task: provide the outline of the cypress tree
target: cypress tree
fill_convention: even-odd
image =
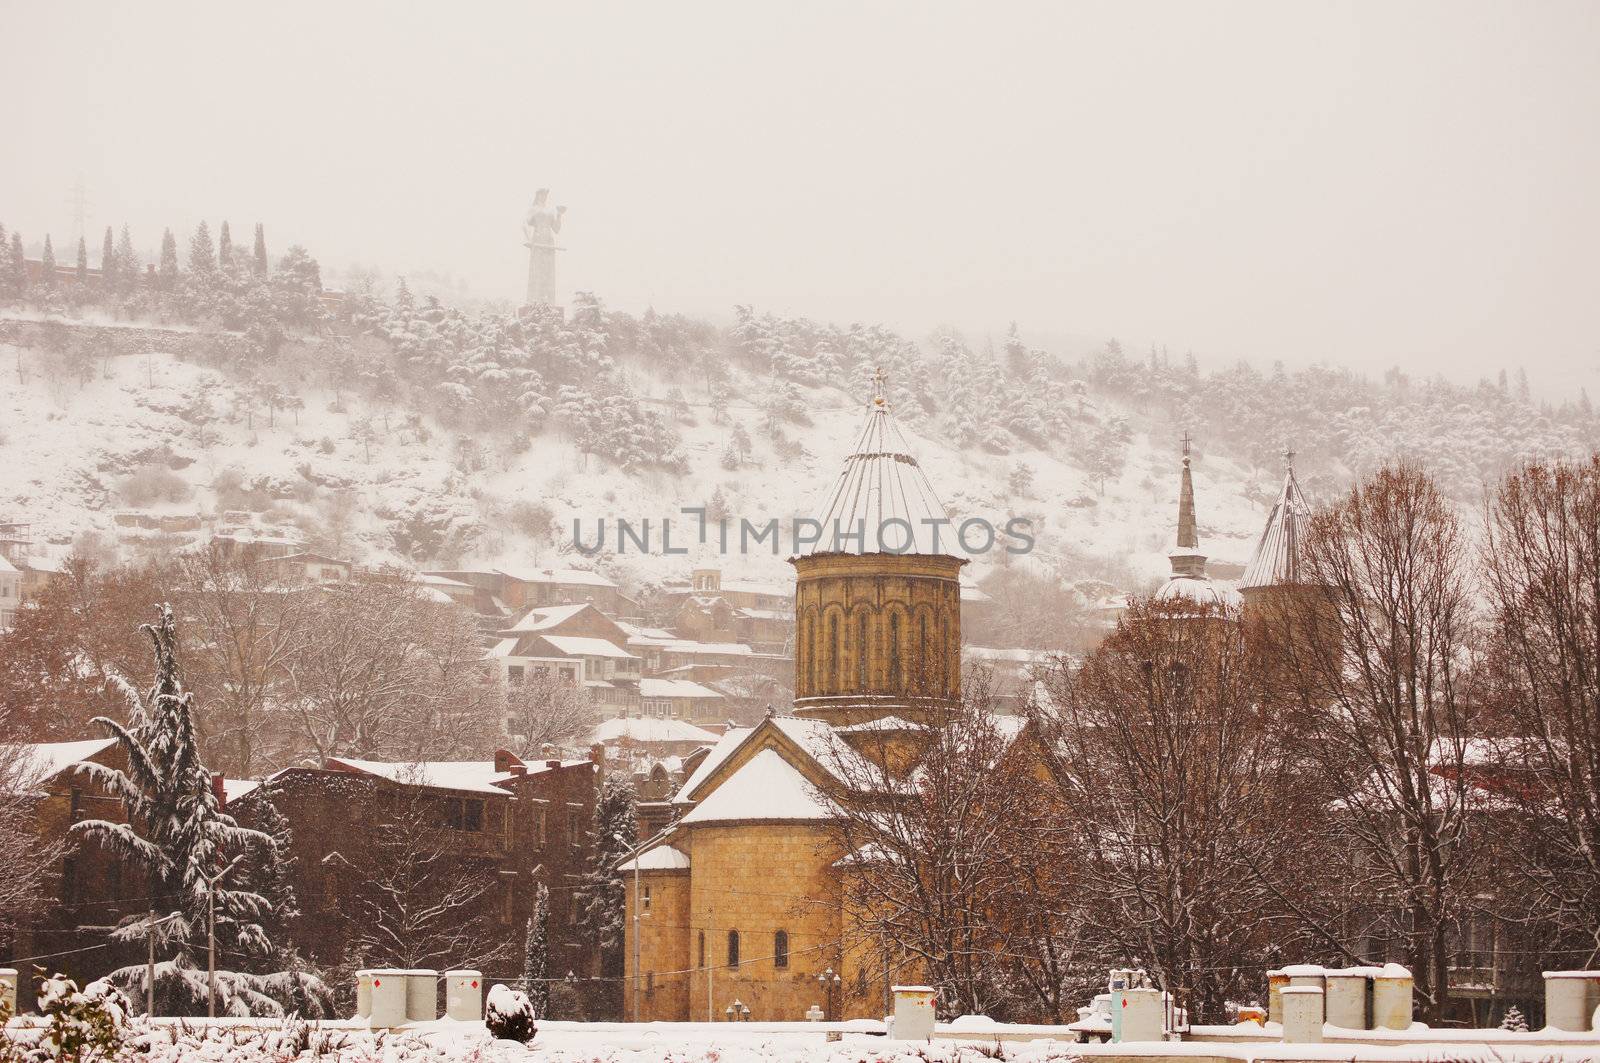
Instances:
[[[207,276],[216,270],[216,253],[207,223],[202,219],[191,239],[189,251],[189,269],[195,276]]]
[[[161,247],[158,269],[158,284],[164,290],[170,290],[175,287],[179,275],[176,242],[170,228],[164,231]]]
[[[116,291],[120,285],[119,271],[112,227],[107,225],[104,233],[100,263],[102,289],[108,293]]]
[[[46,288],[53,288],[55,284],[55,276],[56,262],[51,239],[48,234],[45,239],[41,262],[41,281]]]
[[[576,902],[579,906],[579,927],[586,944],[599,958],[600,987],[597,1013],[620,1019],[622,1007],[621,981],[624,971],[625,881],[619,868],[636,844],[637,832],[634,789],[621,777],[607,776],[594,812],[594,839],[588,864]]]
[[[548,940],[549,891],[543,882],[537,885],[533,915],[527,923],[524,953],[523,990],[530,1002],[535,1019],[544,1019],[548,1012],[550,996]]]
[[[269,270],[268,258],[263,224],[258,222],[255,227],[253,254],[253,269],[259,275],[265,276]]]
[[[228,223],[225,219],[221,224],[218,243],[218,264],[224,272],[229,271],[233,265],[231,236]]]
[[[88,277],[88,262],[85,237],[80,236],[78,243],[76,269],[76,278],[80,293],[86,289]]]

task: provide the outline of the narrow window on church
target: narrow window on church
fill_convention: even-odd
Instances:
[[[740,939],[738,930],[729,930],[727,941],[727,966],[734,969],[740,965]]]
[[[829,640],[831,655],[831,678],[833,682],[833,689],[836,691],[844,689],[844,668],[842,650],[842,641],[837,614],[829,616]]]
[[[869,659],[868,644],[868,617],[864,612],[859,619],[857,651],[857,688],[865,691],[868,687],[868,663]]]
[[[789,964],[789,944],[787,931],[781,929],[775,932],[773,951],[775,968],[787,968]]]
[[[942,630],[941,651],[938,655],[938,661],[936,671],[940,687],[941,694],[949,694],[948,687],[951,680],[947,673],[947,666],[951,658],[951,637],[949,621],[947,617],[942,623]]]
[[[814,625],[811,617],[807,616],[803,623],[800,644],[803,648],[802,652],[813,650]],[[813,671],[814,653],[806,653],[806,672],[803,678],[806,689],[805,693],[812,693],[810,689],[814,673]]]
[[[703,969],[706,965],[706,937],[705,933],[702,929],[698,934],[698,966]]]
[[[928,687],[931,676],[931,657],[928,639],[928,630],[927,617],[925,613],[918,618],[917,653],[918,686],[924,688]]]
[[[651,886],[645,885],[642,891],[642,910],[646,913],[650,912],[652,899],[651,892]]]
[[[889,660],[890,688],[897,691],[902,688],[903,679],[901,661],[900,631],[899,614],[891,612],[889,630]]]

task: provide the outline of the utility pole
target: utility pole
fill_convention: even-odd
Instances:
[[[634,954],[633,995],[633,1018],[636,1023],[641,1022],[641,947],[640,932],[641,928],[640,917],[642,899],[640,873],[640,862],[643,854],[636,853],[633,859],[634,873],[634,908],[633,919],[634,935],[633,950]]]
[[[707,947],[704,958],[707,987],[706,991],[707,1003],[707,1022],[715,1022],[713,1000],[713,976],[714,964],[711,958],[714,945],[712,930],[714,923],[714,907],[708,904],[707,925],[706,931],[707,937]]]
[[[208,1017],[215,1018],[217,1001],[216,972],[215,896],[216,884],[239,864],[243,857],[237,855],[229,864],[215,875],[207,878],[208,926]]]

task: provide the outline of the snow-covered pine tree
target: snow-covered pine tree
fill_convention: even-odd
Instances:
[[[579,928],[587,945],[599,957],[599,1006],[591,1007],[591,1018],[621,1018],[621,981],[624,971],[624,937],[626,913],[626,885],[620,867],[638,843],[634,788],[620,776],[607,776],[594,813],[594,843],[577,901],[579,908]]]
[[[264,225],[258,222],[255,226],[252,256],[252,266],[255,273],[261,276],[266,276],[269,270],[269,264],[264,232]]]
[[[171,290],[175,287],[179,274],[176,240],[170,229],[165,229],[163,235],[157,272],[159,286],[164,290]]]
[[[534,1018],[541,1019],[547,1016],[550,999],[550,976],[548,930],[549,912],[549,891],[544,883],[537,883],[533,913],[526,925],[522,981],[523,990],[532,1005]]]
[[[26,289],[26,264],[25,253],[20,232],[13,231],[11,238],[11,259],[10,263],[11,277],[11,290],[18,295]]]
[[[113,737],[127,762],[126,769],[91,763],[79,766],[127,808],[128,823],[94,819],[74,823],[70,832],[145,870],[150,915],[128,916],[113,932],[113,939],[134,944],[154,935],[158,949],[174,957],[171,966],[177,984],[158,986],[168,1008],[186,1006],[186,972],[194,971],[190,951],[205,947],[208,893],[214,896],[218,929],[245,951],[265,952],[270,944],[259,923],[268,903],[258,894],[229,886],[225,879],[212,886],[209,879],[229,866],[229,858],[271,841],[267,835],[240,827],[222,809],[209,772],[200,761],[191,695],[182,688],[175,620],[170,606],[162,605],[155,624],[141,626],[153,645],[157,677],[146,695],[120,677],[114,680],[127,700],[130,718],[126,726],[101,716],[94,721]],[[141,964],[113,973],[113,981],[143,999],[145,968]]]
[[[55,285],[56,260],[50,235],[46,234],[41,260],[41,282],[44,287],[52,289]]]
[[[134,249],[129,226],[123,225],[118,238],[115,259],[120,287],[127,289],[133,289],[139,284],[142,268],[137,254]]]
[[[113,230],[111,226],[107,226],[104,233],[100,263],[102,290],[107,294],[116,292],[120,285]]]
[[[230,231],[228,222],[225,220],[221,222],[218,240],[217,259],[219,267],[225,272],[229,271],[233,264],[233,251]]]
[[[1500,1025],[1500,1029],[1513,1032],[1524,1033],[1529,1032],[1529,1025],[1524,1015],[1517,1006],[1512,1005],[1507,1010]]]
[[[189,243],[188,266],[191,273],[197,276],[208,276],[214,272],[216,267],[216,253],[207,222],[202,219]]]

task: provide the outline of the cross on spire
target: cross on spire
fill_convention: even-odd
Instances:
[[[1285,465],[1288,470],[1292,471],[1295,462],[1296,452],[1292,444],[1286,444],[1282,452]]]
[[[886,405],[887,374],[880,365],[875,370],[873,377],[873,407],[882,407]]]
[[[1185,465],[1189,465],[1191,453],[1191,438],[1189,433],[1186,429],[1181,439],[1183,461]]]

